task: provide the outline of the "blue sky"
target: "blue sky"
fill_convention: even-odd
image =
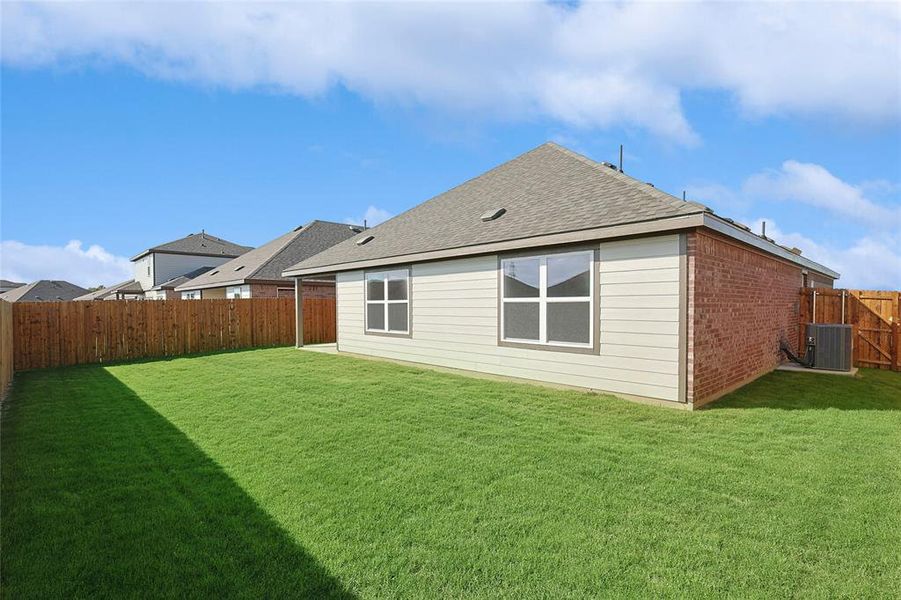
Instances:
[[[84,284],[109,284],[128,277],[127,258],[143,249],[202,229],[241,244],[259,245],[310,219],[373,221],[398,213],[549,139],[599,160],[616,161],[619,143],[625,144],[625,172],[676,195],[688,195],[753,226],[768,220],[768,233],[843,272],[847,287],[901,288],[901,77],[901,62],[886,40],[901,44],[898,16],[877,11],[876,45],[843,27],[845,14],[818,25],[836,34],[830,50],[815,36],[772,34],[789,65],[780,66],[750,50],[713,65],[707,56],[686,55],[686,83],[681,84],[666,53],[636,44],[637,58],[625,72],[603,39],[594,46],[569,48],[615,16],[633,27],[659,28],[644,14],[595,14],[578,6],[561,12],[543,5],[469,6],[447,17],[417,6],[380,16],[382,30],[426,23],[433,35],[404,42],[392,53],[375,44],[377,59],[365,52],[367,40],[345,39],[337,52],[328,38],[305,41],[299,48],[293,36],[282,39],[272,24],[287,23],[300,30],[322,18],[339,30],[358,5],[320,15],[274,12],[222,16],[215,5],[178,16],[197,25],[189,31],[157,11],[138,29],[114,8],[5,7],[2,79],[2,206],[0,271],[5,279],[61,278]],[[551,32],[564,41],[536,57],[510,56],[523,32],[545,28],[527,10],[554,10],[567,29]],[[474,40],[482,29],[506,41],[488,44],[482,53],[434,47],[457,31],[455,18]],[[717,13],[738,40],[768,33],[769,20],[748,24],[748,16]],[[722,43],[697,14],[679,12],[680,26],[697,26],[693,42]],[[234,17],[243,29],[210,25]],[[851,51],[861,63],[830,58]],[[810,15],[783,15],[789,25]],[[526,75],[496,83],[512,71]],[[11,28],[32,33],[17,40]]]

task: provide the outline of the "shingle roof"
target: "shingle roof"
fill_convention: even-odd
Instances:
[[[357,234],[361,228],[346,224],[315,220],[305,225],[285,234],[224,264],[220,265],[211,271],[179,286],[178,290],[189,290],[230,285],[239,285],[246,282],[263,281],[286,282],[290,280],[281,276],[282,271],[291,265],[314,255]]]
[[[146,255],[153,252],[214,256],[238,257],[253,248],[246,246],[242,246],[206,233],[193,233],[183,238],[155,246],[140,253],[130,260],[134,261]]]
[[[77,301],[81,301],[102,300],[111,295],[116,293],[143,294],[143,289],[137,281],[133,280],[129,280],[88,293],[74,298]]]
[[[26,285],[25,283],[10,281],[11,280],[0,279],[0,288],[15,288],[20,287]]]
[[[208,272],[214,268],[213,266],[204,266],[173,278],[151,288],[154,290],[163,290],[174,289],[180,285],[184,284]]]
[[[415,207],[393,218],[288,269],[311,269],[469,246],[709,212],[708,208],[700,204],[679,199],[603,164],[596,162],[553,143],[546,143]],[[481,217],[504,208],[506,212],[496,220],[481,221]],[[361,245],[356,242],[373,235],[373,240]]]
[[[30,284],[11,290],[0,295],[0,299],[10,302],[32,302],[65,301],[71,300],[86,293],[86,289],[66,281],[60,280],[40,280]]]

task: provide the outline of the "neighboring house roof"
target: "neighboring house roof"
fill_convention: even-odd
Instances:
[[[0,289],[10,290],[16,288],[26,285],[25,283],[17,282],[9,281],[11,280],[0,279]]]
[[[64,301],[71,300],[86,293],[86,289],[66,281],[60,280],[41,280],[22,286],[1,294],[0,299],[10,302],[31,302]]]
[[[173,290],[180,285],[187,283],[201,275],[208,272],[214,268],[213,266],[204,266],[179,276],[177,276],[150,289],[155,290]]]
[[[213,236],[202,231],[198,233],[193,233],[183,238],[162,244],[148,249],[135,256],[130,260],[135,261],[151,253],[162,253],[211,256],[238,257],[253,248],[239,245],[229,241]]]
[[[363,228],[346,224],[318,220],[314,220],[234,259],[193,280],[178,286],[177,291],[184,291],[227,286],[242,285],[246,283],[284,283],[290,280],[282,276],[282,271],[292,265],[356,235]]]
[[[296,276],[511,250],[705,226],[714,220],[722,222],[728,233],[763,242],[763,249],[833,277],[839,274],[713,215],[711,209],[699,203],[681,200],[617,170],[612,164],[596,162],[553,143],[546,143],[386,221],[285,270],[284,276]]]
[[[100,289],[74,298],[77,301],[84,301],[101,300],[118,293],[143,295],[144,292],[140,284],[135,280],[129,280],[124,282]]]

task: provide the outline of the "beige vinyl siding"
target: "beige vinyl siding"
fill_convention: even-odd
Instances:
[[[362,270],[337,274],[338,343],[341,351],[550,382],[626,394],[677,401],[679,374],[679,236],[667,236],[600,244],[600,354],[585,354],[498,346],[498,258],[494,255],[418,264],[412,266],[412,338],[365,335],[363,321],[364,291]]]

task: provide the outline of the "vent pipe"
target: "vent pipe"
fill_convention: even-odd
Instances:
[[[619,169],[618,169],[622,174],[623,170],[623,146],[624,145],[620,144],[619,153]]]

